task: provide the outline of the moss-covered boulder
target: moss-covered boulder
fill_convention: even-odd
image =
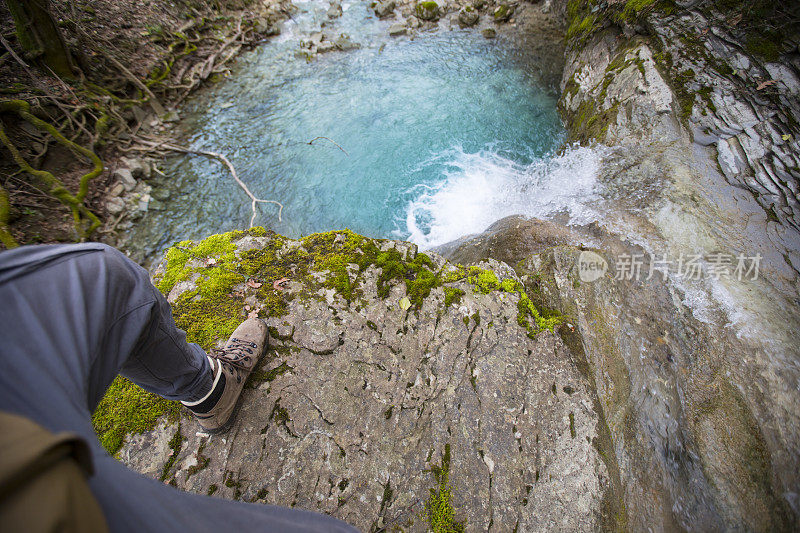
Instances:
[[[494,21],[499,23],[502,22],[506,22],[510,19],[514,12],[514,6],[506,3],[502,3],[496,7],[492,13]]]
[[[473,26],[478,23],[480,17],[476,10],[471,6],[464,6],[458,13],[458,20],[459,24],[463,27],[469,27]]]
[[[439,5],[433,1],[424,1],[416,4],[415,9],[415,15],[420,19],[426,21],[437,21],[441,16],[441,11]]]

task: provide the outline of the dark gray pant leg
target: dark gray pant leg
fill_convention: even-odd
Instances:
[[[150,282],[147,272],[113,248],[98,244],[25,247],[0,253],[0,315],[8,348],[23,350],[32,343],[45,342],[48,349],[61,355],[61,362],[80,365],[81,375],[71,376],[73,385],[82,387],[90,409],[94,409],[114,377],[120,373],[146,389],[167,398],[191,401],[200,398],[209,391],[212,382],[210,366],[204,352],[199,346],[185,343],[185,333],[175,327],[168,303]]]
[[[185,400],[198,393],[205,379],[201,368],[208,363],[201,349],[186,345],[182,333],[175,329],[167,305],[150,283],[145,271],[113,249],[99,244],[27,247],[0,253],[0,409],[27,417],[53,431],[77,432],[91,444],[96,473],[89,484],[105,512],[111,531],[216,531],[231,529],[280,531],[354,531],[347,525],[324,515],[275,507],[227,501],[184,493],[133,472],[105,454],[94,433],[89,416],[119,370],[150,390]]]

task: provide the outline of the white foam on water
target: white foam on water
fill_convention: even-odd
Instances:
[[[482,232],[495,221],[510,215],[521,215],[543,218],[566,211],[575,223],[585,223],[598,219],[589,204],[596,198],[595,191],[602,155],[597,148],[571,146],[560,154],[539,159],[528,165],[521,165],[491,150],[486,150],[476,153],[466,153],[459,148],[454,148],[429,160],[422,165],[442,165],[445,169],[441,180],[433,185],[417,185],[409,191],[411,198],[405,209],[405,219],[398,225],[405,226],[404,237],[425,249],[450,242],[463,236]]]

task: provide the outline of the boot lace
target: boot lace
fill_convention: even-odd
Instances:
[[[212,358],[217,359],[230,366],[246,372],[250,370],[251,365],[254,355],[254,351],[257,347],[256,343],[243,340],[236,338],[229,340],[229,345],[223,349],[212,349],[209,355]],[[241,379],[241,374],[237,371],[237,379]]]

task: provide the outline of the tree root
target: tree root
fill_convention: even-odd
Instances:
[[[10,204],[7,192],[0,185],[0,242],[8,249],[14,248],[18,246],[18,244],[11,234],[8,227],[9,218]]]
[[[77,194],[70,193],[61,181],[49,172],[35,169],[27,162],[7,136],[0,121],[0,140],[11,153],[12,157],[21,169],[44,182],[49,188],[49,192],[72,211],[75,228],[80,239],[84,240],[90,236],[92,232],[101,225],[100,219],[84,205],[90,181],[101,174],[104,168],[102,162],[95,153],[67,139],[52,125],[36,117],[30,113],[30,103],[20,100],[0,101],[0,112],[14,112],[40,130],[50,134],[58,142],[69,149],[77,155],[82,155],[91,161],[95,168],[81,177]]]
[[[256,203],[271,203],[279,206],[278,219],[282,222],[282,211],[284,206],[280,202],[272,200],[266,200],[258,198],[252,193],[244,182],[239,178],[234,166],[226,156],[222,154],[214,152],[199,150],[195,150],[166,143],[159,143],[144,141],[144,143],[152,147],[153,149],[160,148],[183,153],[203,155],[217,159],[223,162],[227,167],[235,181],[251,200],[251,215],[249,228],[253,227],[256,213]]]

